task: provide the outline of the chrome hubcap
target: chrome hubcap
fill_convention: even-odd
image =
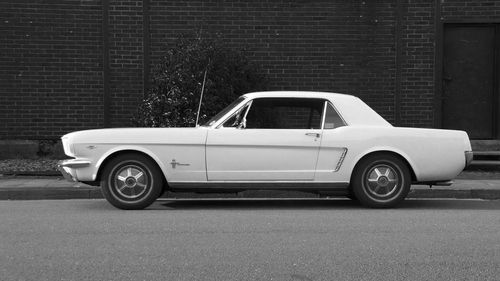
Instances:
[[[138,198],[146,192],[148,183],[148,178],[145,171],[142,167],[135,165],[126,165],[118,170],[114,179],[114,183],[117,191],[120,195],[126,198],[133,199]]]
[[[367,174],[367,176],[365,184],[368,192],[378,197],[385,197],[389,196],[394,193],[397,189],[399,181],[398,175],[396,171],[391,167],[387,165],[377,165],[372,167]]]

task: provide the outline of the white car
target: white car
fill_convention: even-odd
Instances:
[[[113,205],[122,209],[141,209],[150,205],[166,190],[184,192],[235,192],[253,189],[297,190],[332,195],[347,196],[360,201],[363,205],[371,207],[391,207],[402,201],[408,194],[411,184],[448,185],[472,160],[471,144],[465,131],[393,127],[360,99],[350,95],[316,92],[257,92],[243,95],[202,126],[187,128],[122,128],[79,131],[62,136],[65,154],[73,158],[59,162],[59,169],[67,179],[101,186],[105,198]]]

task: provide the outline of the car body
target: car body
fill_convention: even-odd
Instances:
[[[356,96],[318,92],[300,92],[282,91],[250,93],[242,96],[202,126],[187,128],[122,128],[89,130],[70,133],[61,137],[65,153],[74,158],[59,162],[60,170],[67,179],[101,185],[105,196],[116,207],[126,209],[138,209],[146,207],[165,191],[224,192],[234,192],[251,189],[276,189],[297,190],[336,195],[346,195],[372,207],[393,207],[406,197],[411,184],[447,184],[463,170],[472,159],[471,144],[465,131],[394,127]]]

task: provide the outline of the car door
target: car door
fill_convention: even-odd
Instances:
[[[304,98],[258,98],[248,102],[242,109],[234,114],[219,127],[209,130],[206,145],[207,177],[209,181],[313,181],[321,139],[321,126],[324,101],[320,99]]]

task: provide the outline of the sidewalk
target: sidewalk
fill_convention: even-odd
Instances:
[[[51,199],[91,199],[102,198],[100,188],[80,183],[69,182],[61,177],[47,176],[42,177],[28,176],[0,176],[0,200],[28,200]],[[430,188],[427,186],[413,185],[408,198],[449,198],[472,199],[500,199],[500,179],[497,175],[472,173],[462,173],[452,186],[437,186]],[[313,194],[298,192],[276,191],[260,191],[257,195],[255,191],[248,191],[237,194],[233,193],[227,194],[212,194],[202,195],[191,193],[171,193],[167,192],[163,197],[172,198],[253,198],[277,197],[294,198],[301,197],[314,198],[319,196]]]
[[[102,198],[100,188],[80,183],[67,181],[61,176],[45,176],[41,177],[33,176],[8,176],[4,177],[0,177],[0,200],[28,200],[51,199],[85,199]]]

